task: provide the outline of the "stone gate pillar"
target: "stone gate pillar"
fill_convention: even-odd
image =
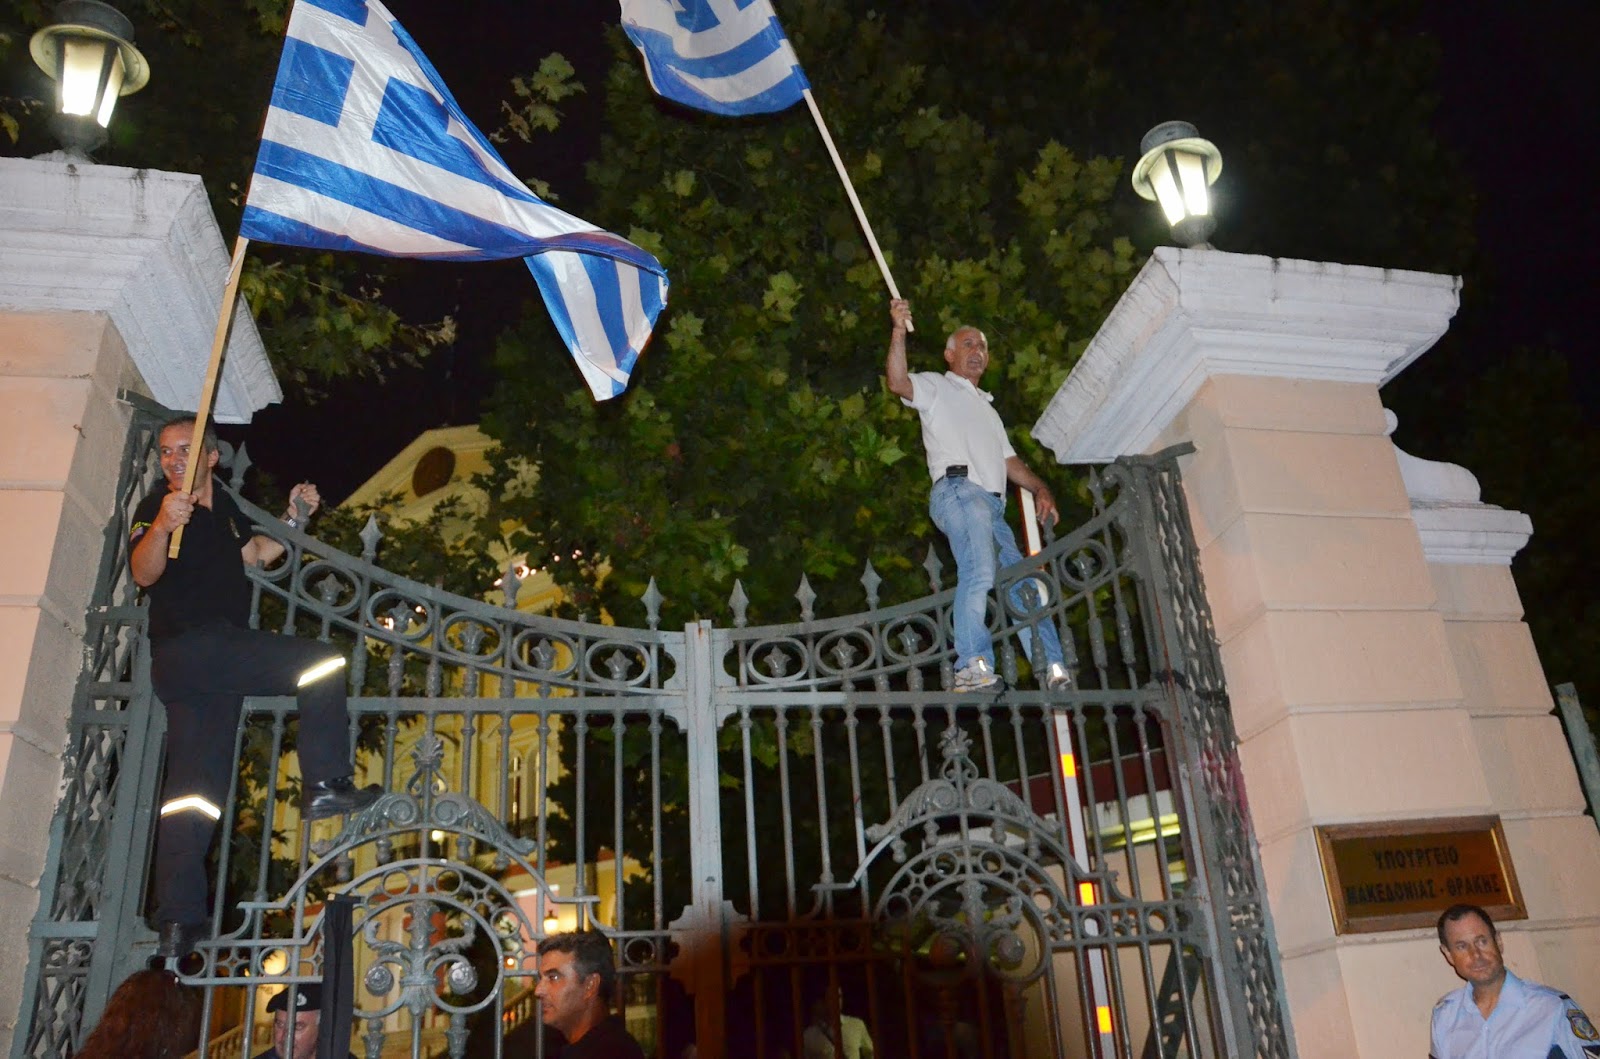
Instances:
[[[170,407],[192,408],[199,396],[229,257],[198,176],[24,159],[0,159],[0,522],[7,542],[0,552],[0,922],[9,924],[0,934],[0,1054],[9,1053],[28,959],[26,924],[33,920],[54,808],[62,787],[62,756],[74,691],[82,664],[86,609],[92,604],[130,416],[118,392],[137,391]],[[216,413],[221,422],[240,422],[280,395],[252,320],[239,309]]]
[[[1530,919],[1504,924],[1507,962],[1516,972],[1563,987],[1595,1010],[1600,997],[1600,833],[1588,818],[1507,565],[1530,531],[1526,516],[1481,504],[1465,471],[1409,458],[1395,448],[1378,390],[1442,336],[1457,306],[1459,281],[1445,276],[1164,247],[1156,252],[1118,303],[1032,431],[1064,463],[1098,462],[1191,441],[1181,469],[1225,670],[1298,1050],[1302,1059],[1377,1059],[1428,1054],[1427,1021],[1435,999],[1460,983],[1442,960],[1431,929],[1336,935],[1314,833],[1315,826],[1490,814],[1501,816]]]

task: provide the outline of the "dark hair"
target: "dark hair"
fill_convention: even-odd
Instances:
[[[198,991],[180,984],[174,975],[164,970],[139,970],[125,979],[112,994],[97,1025],[76,1053],[76,1059],[178,1059],[197,1048],[200,1026],[201,1005]]]
[[[1459,903],[1448,907],[1439,917],[1436,927],[1439,942],[1442,947],[1446,945],[1445,932],[1446,924],[1456,922],[1471,914],[1479,917],[1488,928],[1491,937],[1497,936],[1497,930],[1492,919],[1485,909],[1475,904]]]
[[[614,959],[610,941],[600,931],[584,930],[550,935],[538,944],[537,953],[541,956],[553,953],[571,953],[580,981],[593,974],[601,975],[600,997],[609,1004],[611,999],[615,980]]]
[[[158,442],[161,434],[171,427],[186,425],[192,428],[196,422],[196,416],[192,413],[180,413],[163,422],[157,431],[156,436]],[[206,451],[219,451],[219,441],[212,422],[208,417],[203,437],[203,446]]]

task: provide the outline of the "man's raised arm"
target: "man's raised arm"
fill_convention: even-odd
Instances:
[[[893,326],[885,363],[885,374],[889,391],[906,400],[912,400],[914,392],[907,365],[906,336],[911,320],[909,305],[905,299],[892,299],[890,305],[890,313]]]
[[[282,520],[292,528],[304,529],[310,518],[320,507],[320,495],[315,485],[303,481],[290,489],[289,508]],[[241,557],[247,566],[269,566],[277,562],[286,552],[284,545],[271,537],[259,534],[252,537],[241,549]]]

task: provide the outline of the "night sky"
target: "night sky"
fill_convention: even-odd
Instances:
[[[1472,177],[1479,195],[1476,230],[1484,275],[1469,277],[1452,333],[1407,371],[1425,376],[1456,370],[1473,371],[1522,347],[1546,346],[1565,352],[1589,423],[1600,413],[1600,384],[1590,303],[1600,234],[1600,211],[1589,175],[1600,177],[1594,132],[1600,99],[1593,70],[1593,43],[1600,38],[1600,4],[1561,0],[1514,4],[1482,4],[1437,0],[1425,7],[1427,24],[1442,46],[1440,85],[1443,99],[1436,125],[1442,140],[1459,155]]]
[[[1593,135],[1596,95],[1591,48],[1600,35],[1600,6],[1586,1],[1495,5],[1433,0],[1423,5],[1423,24],[1441,43],[1439,135],[1468,169],[1478,192],[1477,232],[1483,274],[1470,276],[1456,324],[1442,342],[1408,370],[1406,383],[1423,387],[1449,373],[1479,371],[1522,346],[1549,346],[1565,352],[1588,420],[1600,409],[1600,373],[1595,368],[1593,326],[1585,312],[1600,224],[1593,182],[1600,178]],[[317,406],[276,406],[260,413],[251,427],[223,433],[248,438],[254,462],[281,483],[314,477],[329,498],[341,499],[425,428],[475,422],[493,375],[487,364],[495,338],[538,293],[523,263],[435,264],[427,282],[403,292],[410,318],[421,321],[452,313],[460,323],[460,340],[418,369],[397,372],[380,391],[370,381],[337,388]],[[563,208],[584,216],[583,164],[597,152],[604,77],[611,57],[601,31],[616,15],[616,4],[594,0],[542,0],[536,5],[495,0],[459,5],[420,0],[387,0],[390,10],[427,52],[468,113],[485,129],[494,128],[510,76],[529,72],[547,52],[562,51],[590,91],[566,103],[563,128],[530,147],[514,143],[505,152],[514,171],[550,181]],[[582,386],[575,369],[564,363],[549,366],[553,385]],[[1222,215],[1216,242],[1226,248],[1227,216]],[[345,450],[338,460],[326,459],[333,440]],[[1142,129],[1130,129],[1128,153],[1133,154]]]

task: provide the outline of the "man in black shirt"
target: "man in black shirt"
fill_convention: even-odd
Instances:
[[[159,435],[160,465],[167,484],[144,499],[136,511],[130,534],[132,575],[148,597],[153,686],[168,711],[167,763],[154,873],[159,957],[181,957],[207,934],[205,858],[229,786],[234,738],[244,695],[297,694],[300,714],[299,751],[305,794],[301,813],[309,820],[361,810],[377,800],[377,788],[358,789],[352,784],[343,657],[328,645],[249,629],[250,590],[244,567],[275,563],[286,551],[278,541],[253,533],[251,524],[225,492],[214,487],[212,471],[218,460],[216,436],[207,429],[191,493],[181,491],[194,431],[194,417],[182,416],[165,423]],[[293,488],[287,524],[295,528],[316,511],[320,499],[314,486],[304,482]],[[171,535],[186,526],[178,558],[167,558]]]
[[[644,1059],[643,1051],[626,1030],[621,1019],[608,1012],[615,979],[611,944],[599,931],[589,930],[550,935],[538,945],[539,976],[534,995],[541,1005],[543,1023],[561,1032],[568,1042],[560,1054],[562,1059]]]

